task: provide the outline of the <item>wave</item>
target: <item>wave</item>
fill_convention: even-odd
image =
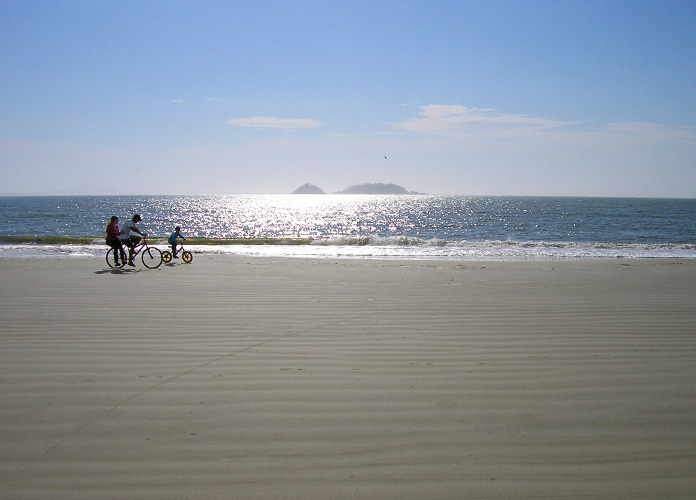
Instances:
[[[386,237],[370,235],[364,236],[344,236],[328,239],[313,240],[311,243],[316,245],[335,246],[445,246],[449,242],[437,238],[427,240],[415,237],[401,236]]]
[[[349,236],[323,240],[313,240],[310,244],[329,246],[385,246],[442,247],[485,248],[497,247],[502,248],[533,248],[566,249],[632,249],[655,250],[696,250],[696,244],[640,243],[612,242],[562,242],[495,240],[475,241],[463,240],[423,239],[415,237],[398,236],[392,237],[371,236]]]
[[[41,236],[23,235],[21,236],[0,236],[0,244],[21,245],[105,245],[104,238],[99,237],[81,236]],[[296,245],[310,244],[314,240],[302,238],[215,238],[191,237],[186,240],[186,244],[197,245]],[[155,245],[167,245],[167,237],[148,237],[148,243]]]
[[[696,250],[696,244],[601,242],[562,242],[495,240],[478,241],[460,240],[454,241],[435,238],[423,239],[415,237],[401,236],[387,237],[371,235],[367,236],[344,236],[328,239],[296,238],[220,238],[188,237],[184,244],[201,246],[260,245],[308,245],[331,246],[386,246],[409,247],[508,247],[531,248],[586,248],[609,249],[635,249],[658,250],[669,249]],[[88,236],[40,236],[25,235],[21,236],[0,236],[0,245],[105,245],[103,238]],[[167,237],[149,237],[148,242],[154,245],[167,245]]]
[[[0,244],[13,245],[79,245],[100,244],[104,244],[104,239],[100,238],[84,236],[80,237],[70,236],[40,236],[24,235],[22,236],[0,236]]]
[[[344,236],[327,239],[295,238],[221,238],[189,237],[184,244],[186,248],[198,253],[209,254],[232,253],[250,255],[341,258],[360,257],[384,258],[485,259],[541,259],[602,257],[607,258],[696,258],[696,244],[640,243],[612,242],[563,242],[494,240],[488,241],[456,241],[433,238],[429,239],[407,236],[371,236]],[[25,236],[0,236],[0,256],[102,255],[106,250],[104,239],[90,236]],[[150,237],[148,243],[162,248],[168,246],[166,237]]]

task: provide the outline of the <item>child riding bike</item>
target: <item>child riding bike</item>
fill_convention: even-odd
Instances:
[[[181,234],[181,230],[180,226],[175,226],[175,232],[169,236],[168,241],[172,248],[172,254],[173,258],[178,258],[177,254],[177,250],[178,238],[180,238],[185,241],[187,239]]]

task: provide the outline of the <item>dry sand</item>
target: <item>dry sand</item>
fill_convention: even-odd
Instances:
[[[696,261],[655,259],[542,262],[426,262],[302,260],[197,255],[193,263],[165,266],[157,270],[109,271],[98,258],[0,259],[0,499],[311,499],[694,498],[696,494]]]

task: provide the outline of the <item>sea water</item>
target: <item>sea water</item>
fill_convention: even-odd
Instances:
[[[165,238],[179,225],[185,236],[192,237],[185,245],[196,253],[226,253],[252,255],[332,258],[479,259],[549,259],[617,257],[647,258],[653,257],[696,258],[696,199],[585,198],[581,197],[508,197],[397,195],[230,195],[226,196],[88,196],[0,197],[0,256],[100,255],[105,253],[104,230],[112,215],[117,215],[122,223],[137,212],[144,219],[138,226],[159,245],[166,246]]]

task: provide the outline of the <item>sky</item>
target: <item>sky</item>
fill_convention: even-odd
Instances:
[[[330,193],[361,183],[394,183],[413,191],[442,195],[491,195],[696,197],[696,2],[691,0],[571,1],[320,0],[314,1],[222,0],[0,0],[0,195],[85,194],[194,194],[289,193],[308,182]]]

